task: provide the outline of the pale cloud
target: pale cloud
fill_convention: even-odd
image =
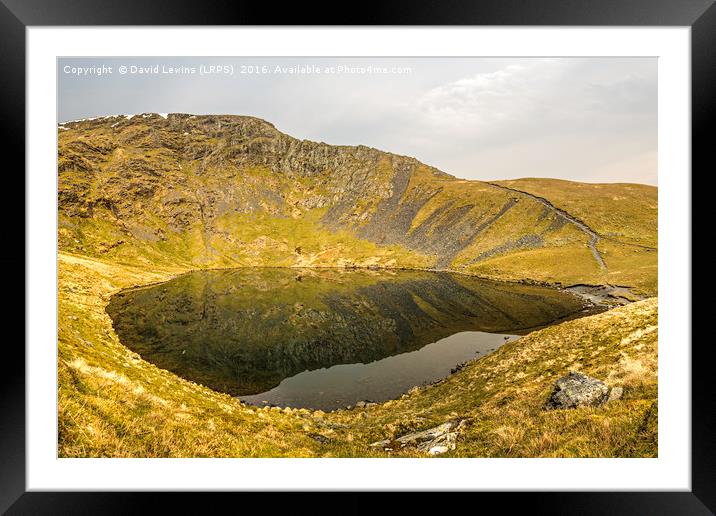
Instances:
[[[182,77],[171,79],[152,77],[108,77],[83,79],[59,76],[59,120],[119,113],[146,112],[226,113],[258,116],[275,124],[281,130],[296,137],[347,145],[364,144],[400,154],[410,155],[456,176],[475,179],[531,177],[552,177],[591,182],[638,182],[656,184],[657,122],[657,67],[655,58],[219,58],[211,58],[213,62],[288,64],[304,63],[337,64],[393,64],[412,67],[411,74],[376,76],[294,76]],[[174,64],[194,64],[202,58],[166,58]],[[108,61],[94,58],[81,60],[85,65]],[[161,62],[161,58],[138,58],[134,61]]]
[[[493,72],[482,73],[433,88],[419,99],[417,107],[435,124],[459,127],[491,127],[497,124],[510,124],[538,114],[548,107],[540,102],[539,93],[556,82],[560,74],[559,60],[537,59],[532,63],[511,65]]]
[[[482,73],[431,89],[418,102],[416,108],[427,118],[424,122],[453,132],[455,136],[496,143],[503,140],[513,143],[523,138],[540,139],[549,134],[593,133],[604,130],[619,131],[631,128],[636,124],[656,135],[656,76],[649,73],[639,75],[618,73],[614,76],[609,69],[585,74],[584,68],[589,68],[588,60],[535,59],[525,64],[510,65],[494,72]]]
[[[459,170],[461,176],[482,178],[555,177],[592,182],[637,182],[657,184],[656,154],[657,134],[656,99],[656,65],[649,63],[602,63],[597,67],[588,59],[535,59],[522,63],[509,65],[495,71],[480,73],[432,88],[416,101],[412,122],[432,137],[422,141],[441,164],[451,170]]]

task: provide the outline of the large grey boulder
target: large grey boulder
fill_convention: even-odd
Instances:
[[[609,388],[605,383],[597,379],[578,372],[569,372],[569,374],[558,379],[555,383],[553,391],[545,406],[546,410],[559,409],[564,409],[588,406],[597,406],[601,405],[607,401],[609,396]]]

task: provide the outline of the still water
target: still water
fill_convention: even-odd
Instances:
[[[233,270],[192,272],[158,285],[120,292],[111,298],[107,309],[121,342],[146,360],[183,377],[251,403],[330,410],[365,400],[380,401],[396,397],[414,387],[443,378],[462,362],[483,356],[518,336],[581,312],[583,303],[572,295],[541,287],[502,284],[444,272],[317,269],[247,268]]]

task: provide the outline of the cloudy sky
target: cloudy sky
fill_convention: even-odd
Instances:
[[[591,182],[618,182],[657,183],[657,61],[653,58],[203,58],[75,58],[58,60],[58,121],[142,112],[253,115],[269,121],[282,131],[296,137],[335,144],[366,145],[413,157],[459,177],[471,179],[495,179],[529,177],[549,177]],[[123,65],[128,73],[119,73]]]

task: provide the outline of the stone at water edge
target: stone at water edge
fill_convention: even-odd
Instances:
[[[545,406],[546,410],[574,408],[585,406],[597,406],[601,405],[607,401],[609,392],[608,386],[603,382],[595,378],[590,377],[582,373],[574,372],[569,372],[569,374],[558,379],[555,383],[553,391]]]

